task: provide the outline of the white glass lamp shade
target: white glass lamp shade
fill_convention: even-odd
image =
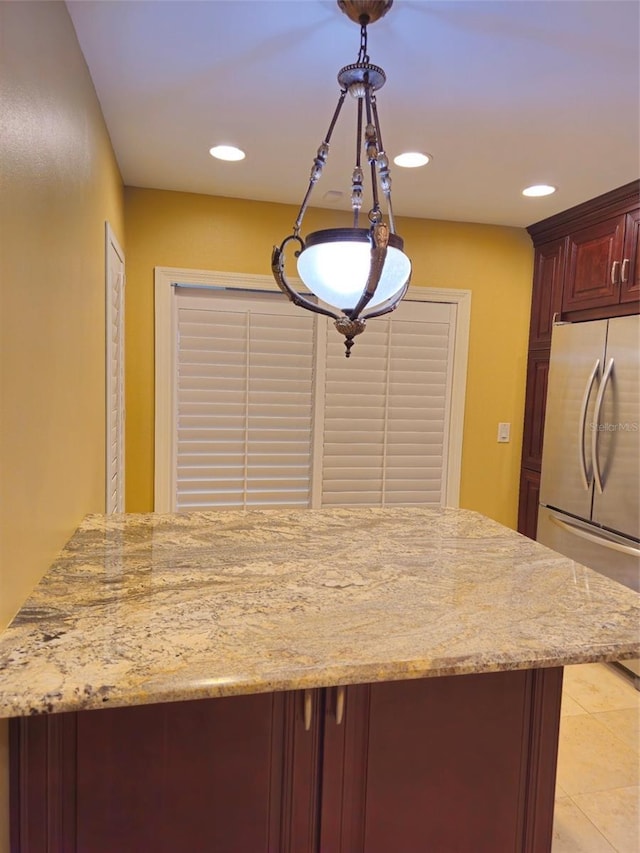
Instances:
[[[310,291],[324,302],[346,312],[355,308],[363,293],[369,276],[371,260],[371,240],[368,229],[344,228],[321,231],[308,235],[306,246],[298,258],[297,265],[299,276]],[[392,299],[400,292],[408,280],[411,270],[410,260],[403,252],[403,240],[393,233],[389,238],[389,243],[382,273],[374,295],[367,305],[368,309]]]

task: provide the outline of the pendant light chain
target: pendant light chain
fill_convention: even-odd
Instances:
[[[360,39],[360,47],[357,59],[357,63],[362,63],[367,64],[370,62],[370,58],[367,52],[367,30],[368,17],[367,16],[367,21],[361,24]]]

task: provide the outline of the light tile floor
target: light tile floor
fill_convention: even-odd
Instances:
[[[629,679],[614,666],[603,664],[585,664],[565,667],[564,678],[552,853],[640,853],[640,765],[639,742],[640,720],[640,694]]]

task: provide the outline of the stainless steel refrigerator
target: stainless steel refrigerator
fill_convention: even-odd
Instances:
[[[559,323],[553,327],[544,436],[537,540],[553,549],[636,590],[640,591],[640,315],[577,323]],[[640,676],[640,660],[621,662],[636,676]]]

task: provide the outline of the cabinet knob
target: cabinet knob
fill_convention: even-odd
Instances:
[[[620,267],[620,261],[617,260],[612,263],[610,280],[612,285],[618,284],[618,275]]]
[[[630,259],[626,258],[622,260],[621,275],[621,283],[628,283],[628,275],[629,271]]]

